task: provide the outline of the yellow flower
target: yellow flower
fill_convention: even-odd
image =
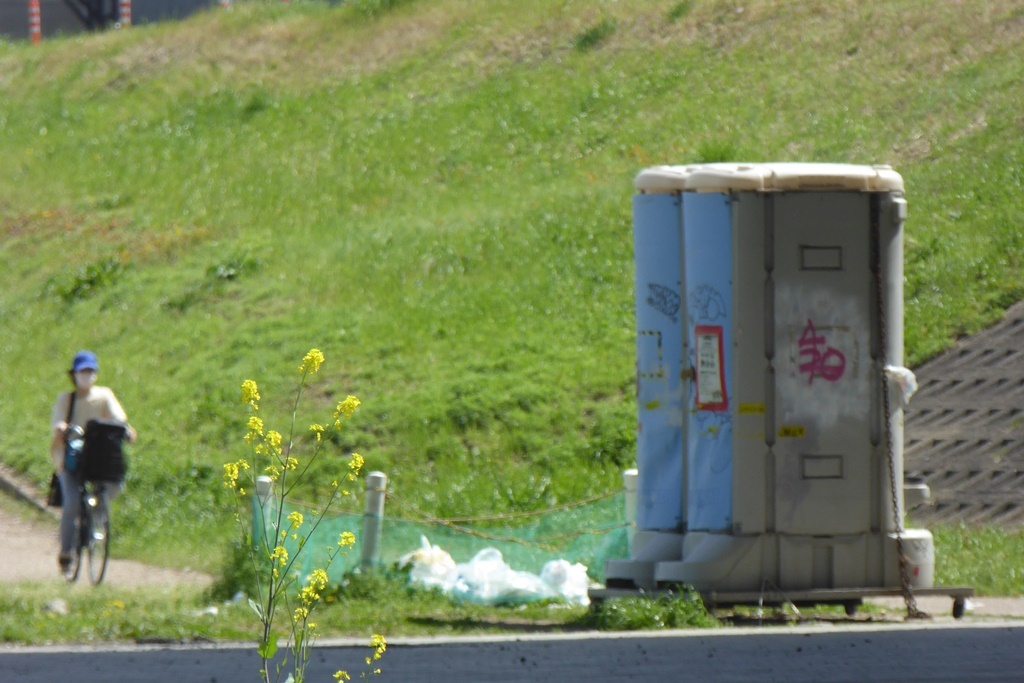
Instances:
[[[316,433],[316,438],[318,442],[322,440],[322,436],[325,429],[323,425],[319,424],[314,424],[310,426],[309,431]]]
[[[336,681],[350,681],[351,679],[348,673],[343,670],[338,670],[333,676]]]
[[[361,405],[361,401],[354,396],[349,395],[342,401],[338,405],[334,414],[335,419],[336,418],[343,414],[347,419],[353,414],[359,405]]]
[[[238,479],[242,470],[249,470],[249,463],[243,459],[233,462],[224,463],[224,485],[225,487],[234,489],[238,487]]]
[[[266,444],[269,446],[271,453],[280,455],[282,451],[281,445],[282,443],[282,435],[275,430],[271,430],[266,433]]]
[[[356,540],[355,535],[351,532],[345,531],[340,534],[338,545],[342,547],[350,547],[354,545]]]
[[[258,418],[254,415],[250,415],[249,418],[249,424],[245,425],[251,434],[263,434],[263,421]]]
[[[310,585],[316,586],[320,590],[326,587],[329,579],[325,569],[315,569],[310,576]]]
[[[299,372],[303,374],[312,374],[317,372],[324,360],[324,356],[320,350],[313,348],[304,356],[302,364],[299,368]]]
[[[282,567],[286,564],[288,560],[288,553],[284,546],[277,545],[274,549],[270,556],[271,560],[276,560]]]
[[[242,403],[252,406],[254,410],[258,410],[258,401],[260,400],[260,396],[256,382],[248,379],[242,383]]]
[[[235,488],[239,472],[237,464],[233,462],[224,463],[224,486],[231,488]]]
[[[291,529],[298,529],[302,524],[304,520],[302,513],[294,511],[289,514],[287,518],[290,523],[291,521]]]
[[[350,472],[348,473],[347,478],[350,481],[355,481],[356,477],[365,464],[363,457],[357,453],[353,453],[350,460],[349,465]]]
[[[286,470],[297,470],[298,461],[295,457],[287,457],[284,464]]]
[[[280,474],[280,470],[275,466],[272,465],[265,468],[265,474],[275,481],[279,478]]]
[[[299,607],[295,609],[293,618],[294,622],[298,623],[305,619],[309,616],[309,610],[304,607]]]
[[[386,641],[385,636],[378,634],[374,634],[371,639],[369,646],[375,650],[373,659],[378,661],[386,650]]]

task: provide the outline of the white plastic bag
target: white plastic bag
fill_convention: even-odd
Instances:
[[[917,390],[918,386],[915,374],[906,367],[886,365],[884,369],[887,378],[898,386],[901,392],[903,407],[907,406],[911,398]]]
[[[571,564],[563,559],[548,561],[543,567],[540,574],[542,580],[570,603],[585,606],[590,604],[588,593],[589,579],[587,572],[587,567],[579,563]]]
[[[480,604],[515,604],[549,598],[561,597],[575,604],[589,605],[587,568],[580,563],[572,564],[565,560],[554,560],[545,564],[540,575],[514,570],[505,562],[500,551],[493,547],[480,550],[469,562],[456,564],[449,554],[438,546],[432,545],[426,537],[421,537],[421,547],[399,559],[400,566],[410,566],[410,581],[416,584],[439,588],[450,595]]]
[[[450,554],[439,547],[432,545],[425,536],[421,536],[421,547],[399,559],[399,566],[411,565],[410,581],[432,587],[440,587],[445,590],[449,589],[450,580],[449,575],[456,569],[456,564]]]
[[[556,592],[536,575],[526,572],[513,570],[503,559],[500,551],[494,548],[487,548],[480,551],[467,563],[457,565],[457,572],[451,594],[463,599],[484,604],[505,604],[526,602],[539,599],[556,597]]]

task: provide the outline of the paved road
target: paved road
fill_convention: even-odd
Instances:
[[[566,683],[710,681],[732,683],[776,681],[788,683],[942,683],[1019,683],[1024,675],[1024,625],[1017,623],[967,625],[855,625],[848,628],[816,627],[769,630],[732,629],[713,632],[664,632],[620,635],[596,634],[553,637],[484,638],[448,640],[410,640],[392,642],[382,662],[382,681],[472,683],[556,681]],[[0,650],[0,680],[22,683],[50,683],[55,680],[73,680],[77,683],[223,683],[254,680],[258,662],[251,646],[200,649],[123,647],[115,650],[29,648]],[[365,645],[335,644],[318,646],[308,673],[311,681],[330,681],[336,669],[345,667],[357,680],[367,649]]]

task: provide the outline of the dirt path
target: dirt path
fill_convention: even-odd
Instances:
[[[4,550],[0,558],[0,585],[25,582],[40,583],[63,583],[57,564],[58,545],[57,534],[57,516],[40,505],[40,495],[30,485],[20,481],[7,469],[0,469],[0,537],[5,539]],[[136,587],[185,585],[206,586],[212,581],[210,576],[197,572],[179,571],[147,565],[136,561],[113,559],[109,563],[104,581],[105,585],[130,588]]]
[[[45,519],[23,519],[9,504],[0,509],[0,534],[5,540],[5,559],[0,560],[0,584],[24,582],[63,582],[56,559],[58,550],[57,535],[57,522],[47,523]],[[108,566],[104,584],[121,587],[162,586],[183,584],[208,585],[211,580],[209,576],[195,572],[184,572],[155,567],[134,561],[113,559]]]

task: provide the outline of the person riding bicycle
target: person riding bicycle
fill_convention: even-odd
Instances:
[[[83,480],[81,469],[74,462],[65,467],[66,437],[72,427],[84,428],[91,419],[116,420],[124,423],[127,441],[134,442],[137,437],[136,431],[129,425],[125,411],[110,388],[95,385],[99,367],[97,355],[84,349],[75,355],[69,372],[75,389],[59,395],[54,406],[51,421],[52,432],[51,457],[60,482],[62,498],[62,513],[60,527],[60,549],[58,560],[62,574],[67,575],[73,562],[80,503],[78,492]],[[103,501],[108,505],[121,491],[121,482],[103,482]]]

